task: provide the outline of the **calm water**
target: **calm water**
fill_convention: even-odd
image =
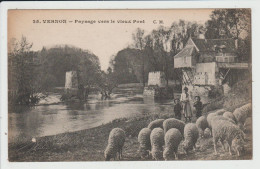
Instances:
[[[136,116],[136,115],[144,113],[163,112],[173,112],[173,100],[166,100],[158,102],[153,99],[143,97],[140,90],[132,89],[122,89],[113,94],[111,100],[101,100],[99,95],[91,95],[87,102],[62,103],[51,105],[39,105],[32,108],[26,108],[22,107],[14,112],[9,112],[9,142],[13,142],[17,139],[31,139],[35,137],[51,135],[72,131],[76,131],[95,127],[109,122],[116,118]],[[56,95],[52,95],[51,98],[59,98],[60,96]]]

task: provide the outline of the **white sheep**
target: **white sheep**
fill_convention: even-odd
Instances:
[[[169,130],[169,129],[174,128],[178,129],[181,133],[183,136],[185,124],[183,121],[173,118],[168,118],[170,119],[166,119],[163,123],[164,134],[165,133]]]
[[[173,159],[173,155],[175,155],[175,159],[178,159],[178,154],[177,156],[178,148],[178,147],[180,143],[182,140],[182,135],[178,129],[174,128],[173,128],[169,130],[168,130],[165,135],[164,140],[165,138],[165,148],[163,152],[163,157],[165,160],[169,160]]]
[[[227,111],[224,109],[220,109],[216,111],[215,114],[218,115],[222,115]]]
[[[163,125],[164,119],[157,119],[149,123],[148,128],[152,130],[155,128],[159,128],[157,127],[163,128]]]
[[[125,134],[124,130],[123,130],[119,128],[116,128],[112,129],[109,135],[108,142],[108,144],[106,148],[104,154],[106,162],[107,161],[109,161],[113,157],[115,161],[115,159],[118,152],[118,155],[119,161],[121,157],[122,159],[122,150],[125,140],[126,135]]]
[[[207,118],[204,116],[199,117],[196,121],[196,125],[199,131],[200,136],[203,137],[204,137],[204,130],[209,127],[208,126]]]
[[[232,120],[236,123],[237,123],[237,121],[235,117],[232,112],[230,112],[226,111],[223,115],[223,117],[228,118]]]
[[[151,149],[152,158],[156,160],[158,160],[162,159],[162,154],[164,142],[164,133],[163,129],[159,128],[154,128],[151,133],[150,138],[152,148]]]
[[[230,121],[219,119],[221,120],[216,120],[212,121],[212,129],[214,148],[215,154],[217,154],[217,143],[220,139],[221,144],[225,151],[224,141],[226,141],[227,142],[229,147],[229,152],[231,156],[232,154],[231,149],[232,145],[234,147],[239,157],[244,150],[244,134],[242,130],[236,125]]]
[[[247,117],[250,117],[252,113],[252,104],[250,103],[247,104],[239,108],[235,109],[235,111],[233,113],[237,121],[237,122],[241,129],[243,129],[243,127]]]
[[[139,132],[138,137],[139,147],[139,151],[141,155],[142,160],[145,156],[148,156],[149,159],[149,154],[151,150],[151,143],[150,141],[151,129],[147,128],[144,128]]]
[[[224,117],[220,115],[215,115],[217,116],[213,116],[211,121],[211,125],[214,121],[221,120],[225,120],[230,122],[236,125],[236,122],[233,120],[229,118]]]
[[[226,113],[226,110],[222,109],[218,109],[220,110],[212,111],[212,113],[210,113],[207,115],[207,119],[208,125],[210,129],[212,128],[211,125],[212,118],[214,118],[216,116],[220,116],[221,115],[222,116],[225,111]]]
[[[187,155],[188,153],[188,151],[194,148],[195,150],[196,148],[196,144],[197,140],[199,137],[199,131],[196,125],[197,124],[191,123],[189,123],[185,125],[184,132],[184,136],[183,149]]]

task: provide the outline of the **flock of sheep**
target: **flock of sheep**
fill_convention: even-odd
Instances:
[[[247,118],[251,116],[252,110],[252,105],[250,103],[234,110],[234,112],[228,112],[223,109],[210,113],[206,116],[202,116],[197,119],[196,124],[190,123],[185,124],[183,121],[173,118],[165,119],[158,119],[152,122],[145,128],[140,131],[138,136],[139,148],[139,152],[142,159],[147,158],[151,155],[152,159],[159,160],[163,159],[167,160],[178,159],[178,148],[182,140],[183,142],[183,149],[186,154],[194,148],[196,151],[196,143],[199,137],[204,137],[204,132],[212,133],[215,154],[217,154],[217,143],[219,140],[225,151],[224,141],[228,142],[228,151],[232,156],[232,147],[239,157],[244,150],[244,124]],[[108,144],[104,152],[105,160],[116,159],[117,153],[119,161],[122,157],[122,149],[126,138],[124,130],[119,128],[115,128],[109,133]]]

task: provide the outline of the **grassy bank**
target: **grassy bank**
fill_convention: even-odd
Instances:
[[[138,153],[138,147],[137,136],[140,130],[145,127],[155,118],[167,118],[172,116],[170,115],[165,115],[155,114],[151,116],[146,115],[132,119],[119,119],[107,124],[94,128],[75,132],[59,134],[59,135],[36,138],[36,142],[34,143],[30,141],[9,144],[9,160],[12,161],[103,161],[104,157],[103,153],[107,144],[108,135],[111,130],[116,127],[120,127],[126,131],[127,138],[123,150],[123,160],[133,161],[137,161],[141,160],[140,156]],[[179,160],[227,160],[250,159],[252,158],[252,139],[251,121],[248,121],[248,125],[246,135],[246,152],[244,156],[238,158],[236,155],[230,156],[227,151],[225,153],[219,144],[219,155],[214,155],[212,138],[207,138],[199,139],[197,143],[198,148],[195,153],[193,150],[187,157],[183,152],[182,145],[179,146]],[[145,160],[151,160],[150,158]]]
[[[252,101],[252,96],[251,92],[252,86],[251,88],[252,81],[249,79],[245,79],[247,80],[243,80],[237,83],[233,86],[228,94],[224,96],[221,96],[217,98],[212,101],[207,105],[204,107],[203,112],[205,115],[209,112],[213,110],[219,109],[223,108],[228,111],[233,112],[236,108],[241,106]]]

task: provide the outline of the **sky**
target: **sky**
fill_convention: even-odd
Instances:
[[[133,43],[132,34],[138,27],[144,29],[146,34],[150,33],[154,29],[158,28],[160,25],[168,27],[175,21],[177,22],[181,19],[188,21],[196,21],[200,23],[203,23],[209,19],[212,9],[171,9],[165,10],[8,10],[8,38],[9,42],[13,38],[19,40],[22,36],[26,37],[28,41],[33,43],[32,51],[40,50],[44,47],[51,47],[55,45],[62,45],[66,44],[85,49],[90,51],[100,58],[101,70],[106,70],[109,65],[109,61],[112,55],[116,55],[117,52],[129,46]],[[47,23],[47,20],[65,20],[66,23]],[[131,21],[131,23],[117,23],[121,20],[126,21]],[[95,21],[95,23],[90,24],[91,21]],[[109,23],[104,23],[103,21],[107,21]],[[114,23],[111,22],[112,19]]]

